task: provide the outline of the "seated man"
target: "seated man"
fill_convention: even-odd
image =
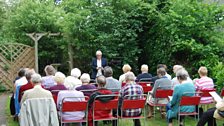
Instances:
[[[104,68],[104,75],[106,78],[106,83],[105,88],[109,89],[113,92],[116,92],[120,90],[121,88],[121,84],[118,80],[113,78],[112,75],[113,77],[113,71],[111,67],[107,66]]]
[[[101,76],[97,77],[98,90],[91,95],[88,103],[89,104],[88,121],[89,126],[90,126],[94,125],[92,124],[93,120],[92,109],[93,109],[92,107],[95,97],[99,96],[100,95],[111,95],[112,93],[112,91],[105,88],[104,87],[106,83],[106,78],[104,76]],[[94,117],[97,118],[107,117],[111,116],[112,112],[111,114],[111,111],[96,111]],[[107,101],[114,99],[114,97],[109,97],[111,98],[105,97],[101,98],[97,99],[97,100],[105,102],[109,102]]]
[[[127,72],[125,75],[126,86],[125,84],[124,88],[123,86],[120,92],[119,105],[122,102],[123,98],[127,95],[141,95],[143,94],[143,90],[142,86],[135,83],[135,75],[131,72]],[[127,109],[129,110],[124,110],[123,115],[124,116],[129,116],[127,117],[134,116],[140,116],[141,114],[141,109]],[[133,120],[134,122],[134,126],[140,126],[141,124],[139,119],[135,119]],[[128,99],[136,99],[140,97],[138,97],[128,97]]]
[[[141,81],[141,79],[145,79],[145,81],[151,81],[152,77],[153,76],[149,73],[148,72],[148,65],[144,64],[141,66],[141,71],[142,73],[138,75],[136,79],[137,81]]]

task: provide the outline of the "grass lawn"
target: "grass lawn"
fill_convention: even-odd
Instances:
[[[147,119],[146,122],[146,126],[167,126],[166,120],[165,119],[161,119],[159,113],[160,112],[157,112],[156,117],[157,118]],[[18,122],[13,121],[13,119],[10,114],[9,104],[10,102],[10,98],[8,98],[7,103],[6,110],[7,122],[7,126],[19,126]],[[194,118],[190,117],[186,117],[185,120],[185,126],[196,126],[197,123]],[[123,125],[128,126],[133,126],[133,124],[132,120],[121,120],[123,121],[119,121],[119,124],[123,126]],[[218,121],[218,122],[217,126],[222,126],[222,124],[224,121],[222,122],[223,121]],[[178,121],[174,120],[174,126],[177,126],[177,122]],[[101,122],[99,122],[99,126],[103,126],[103,123]],[[141,120],[142,126],[143,126],[144,122],[144,120]]]

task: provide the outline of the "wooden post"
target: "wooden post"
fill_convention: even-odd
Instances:
[[[73,59],[73,50],[72,45],[69,41],[68,45],[68,49],[69,61],[69,70],[71,71],[73,68],[73,62],[74,64]]]

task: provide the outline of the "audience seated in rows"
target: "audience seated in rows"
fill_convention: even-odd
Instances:
[[[104,68],[104,75],[106,78],[106,83],[105,88],[110,89],[112,92],[116,92],[120,91],[121,87],[121,84],[117,79],[113,78],[113,71],[111,67],[107,66]]]
[[[93,103],[95,98],[100,95],[109,95],[113,94],[112,91],[105,88],[106,80],[107,79],[103,76],[98,76],[97,79],[97,83],[98,87],[97,91],[93,93],[90,97],[88,104],[89,104],[88,117],[88,126],[93,126]],[[97,118],[104,118],[109,117],[113,114],[112,113],[111,111],[95,111],[95,113],[94,117]],[[113,97],[104,97],[96,99],[104,103],[109,101],[115,98]]]
[[[119,78],[119,82],[121,83],[125,82],[125,75],[126,73],[131,71],[132,68],[131,67],[129,64],[126,64],[122,67],[123,73]]]
[[[44,88],[49,89],[51,87],[56,85],[56,83],[53,77],[55,76],[56,71],[54,67],[50,65],[47,65],[44,70],[46,75],[45,77],[42,77],[42,86],[43,84]]]
[[[175,74],[180,70],[185,68],[184,67],[180,65],[174,65],[173,68],[174,75]],[[176,85],[180,84],[180,83],[177,78],[178,77],[174,77],[172,80],[173,89]],[[192,79],[188,76],[190,75],[188,75],[187,80],[187,82],[192,83],[193,83]]]
[[[210,90],[214,89],[214,83],[212,79],[208,77],[207,78],[208,71],[206,67],[200,67],[198,71],[200,78],[201,79],[195,79],[195,86],[197,91],[204,90]],[[211,97],[201,97],[200,103],[202,104],[211,103],[213,102],[213,98]]]
[[[125,75],[125,77],[126,85],[121,89],[120,94],[119,102],[121,105],[123,98],[124,100],[125,96],[130,95],[142,95],[143,93],[143,89],[141,85],[136,84],[135,79],[136,78],[133,72],[127,72]],[[127,109],[129,110],[124,110],[123,114],[124,118],[126,116],[131,117],[140,116],[142,112],[141,109]],[[140,120],[139,119],[135,119],[133,120],[134,122],[134,126],[141,126]],[[129,97],[126,99],[139,99],[139,97]]]
[[[34,86],[34,88],[26,91],[25,92],[22,98],[21,103],[22,104],[20,118],[20,125],[23,126],[59,126],[59,124],[57,116],[56,106],[53,100],[51,92],[46,90],[41,87],[41,82],[42,80],[40,75],[35,73],[31,77],[31,81]]]
[[[82,84],[81,80],[79,78],[81,75],[81,71],[77,68],[75,68],[71,70],[71,76],[68,76],[66,80],[64,81],[70,81],[74,84],[74,88],[81,86]]]
[[[90,75],[86,73],[83,73],[81,77],[80,78],[81,82],[82,80],[82,85],[76,88],[77,91],[88,90],[92,90],[96,89],[96,86],[91,84],[90,83]],[[93,93],[91,92],[89,92],[85,91],[84,94],[85,96],[89,96]]]
[[[145,81],[150,81],[152,80],[147,80],[152,78],[152,76],[149,72],[148,74],[148,65],[144,64],[141,66],[141,71],[142,73],[137,76],[136,81],[141,81],[143,79],[147,79]]]
[[[73,79],[69,78],[66,78],[67,81],[65,81],[64,86],[69,90],[64,90],[59,92],[58,95],[57,103],[57,107],[60,111],[60,108],[62,104],[62,100],[64,99],[64,101],[85,101],[84,94],[82,92],[75,90],[74,89],[75,85],[76,87],[75,83],[72,82]],[[81,111],[79,112],[65,112],[61,114],[63,115],[60,115],[60,119],[61,118],[64,120],[80,120],[84,118],[85,114],[85,112]],[[67,80],[70,79],[72,80]]]
[[[147,102],[151,102],[155,104],[167,104],[168,102],[168,100],[166,99],[157,99],[157,101],[154,100],[156,100],[155,97],[155,96],[157,89],[162,89],[167,90],[165,89],[170,89],[172,88],[172,84],[171,80],[168,79],[166,75],[165,77],[166,73],[166,70],[163,68],[159,68],[157,71],[157,76],[160,78],[156,80],[153,88],[151,92],[151,95],[149,97],[149,101]],[[150,106],[149,109],[148,119],[149,118],[153,117],[152,116],[153,108],[153,106]],[[161,116],[164,117],[165,117],[165,110],[162,110],[165,108],[161,109],[160,108]]]
[[[173,126],[172,121],[173,119],[177,117],[178,114],[179,104],[182,96],[194,96],[195,94],[195,88],[193,84],[194,83],[190,83],[187,81],[188,73],[185,69],[181,69],[177,71],[176,76],[180,84],[174,87],[173,97],[169,104],[167,106],[167,118],[169,125],[169,126]],[[180,108],[180,112],[194,112],[195,110],[195,106],[183,106]],[[180,118],[181,123],[179,123],[183,126],[183,117]]]

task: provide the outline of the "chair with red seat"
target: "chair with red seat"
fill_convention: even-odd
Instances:
[[[126,95],[122,101],[121,108],[120,107],[121,111],[121,114],[119,118],[119,119],[123,120],[121,119],[144,119],[144,124],[146,124],[146,113],[145,115],[146,111],[145,109],[146,101],[146,95],[144,94],[140,95]],[[139,115],[141,116],[128,117],[124,116],[123,111],[128,109],[144,109],[143,112],[143,116]],[[133,98],[129,98],[131,97],[139,97],[135,99]]]
[[[51,92],[55,103],[57,104],[58,92],[62,90],[52,90]]]
[[[212,92],[217,90],[215,89],[207,89],[205,90],[199,90],[198,92],[201,97],[212,97],[209,92]],[[206,103],[200,103],[200,105],[207,105],[215,103],[214,102],[213,100],[212,102]]]
[[[149,98],[149,103],[147,103],[151,106],[156,107],[164,107],[168,104],[164,104],[158,103],[159,98],[160,99],[164,99],[164,98],[168,100],[169,100],[168,97],[168,96],[172,96],[173,94],[173,90],[171,89],[157,89],[155,93],[154,99],[155,100],[151,102]],[[154,109],[154,115],[156,112],[154,107]],[[148,94],[149,97],[150,93],[150,91]]]
[[[70,112],[85,111],[86,114],[85,115],[86,117],[80,120],[66,120],[60,117],[61,125],[62,126],[64,125],[62,124],[69,123],[79,123],[86,122],[87,126],[88,124],[88,117],[87,119],[88,111],[88,97],[67,97],[65,98],[63,98],[60,110],[60,115],[62,115],[62,113],[66,112]],[[85,100],[83,101],[67,101],[66,102],[66,98],[69,98],[69,99],[74,98],[80,98]]]
[[[148,94],[148,92],[152,90],[152,85],[151,87],[152,82],[138,82],[138,84],[142,86],[144,94]]]
[[[196,110],[193,112],[180,112],[181,106],[197,106],[201,103],[200,102],[201,97],[199,96],[182,96],[182,98],[181,98],[179,107],[178,112],[178,126],[180,123],[180,117],[182,116],[186,116],[193,115],[198,117],[198,121],[199,119],[199,107],[197,111]]]
[[[118,110],[118,98],[117,100],[118,95],[98,95],[100,96],[96,96],[95,100],[94,98],[93,107],[93,125],[95,125],[95,122],[99,121],[114,120],[118,120],[118,116],[114,116],[112,115],[112,111],[115,111],[117,114]],[[96,117],[97,110],[98,111],[111,111],[111,112],[108,116],[102,117]],[[107,98],[109,97],[113,97],[116,98],[107,102],[102,102],[96,99],[103,98]]]

